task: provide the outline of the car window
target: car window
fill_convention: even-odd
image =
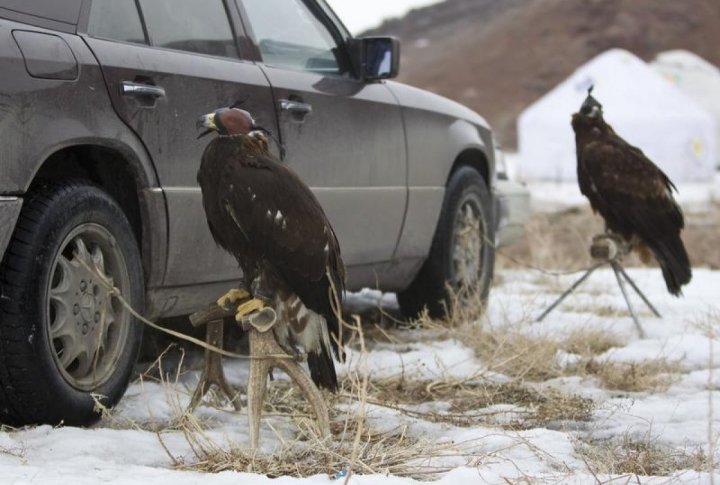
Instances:
[[[91,7],[88,28],[88,34],[94,37],[112,40],[140,43],[146,43],[145,35],[135,0],[94,0]]]
[[[155,46],[225,57],[239,58],[238,51],[223,0],[140,0],[140,5],[145,21],[151,45]]]
[[[342,71],[338,56],[338,46],[329,30],[307,6],[300,0],[239,0],[246,14],[254,40],[260,51],[263,62],[269,65],[291,69],[317,72],[325,74],[338,74]]]

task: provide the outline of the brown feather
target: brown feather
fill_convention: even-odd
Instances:
[[[682,286],[690,281],[692,274],[688,256],[679,234],[684,226],[684,216],[672,193],[675,187],[666,174],[647,158],[641,150],[627,143],[599,116],[593,117],[575,113],[572,124],[576,137],[577,167],[580,190],[589,199],[592,209],[602,216],[609,231],[621,235],[629,242],[639,240],[646,249],[652,253],[661,266],[668,290],[672,295],[680,295]],[[641,251],[641,257],[645,260],[648,256]]]
[[[203,155],[198,177],[203,196],[203,203],[212,235],[219,245],[235,256],[243,272],[247,287],[259,276],[274,291],[297,295],[305,306],[325,319],[327,327],[336,338],[339,334],[339,320],[333,311],[329,296],[330,284],[335,285],[341,298],[344,291],[345,271],[338,242],[332,227],[316,197],[294,172],[269,154],[265,138],[254,132],[248,135],[222,136],[210,142]],[[318,384],[335,390],[337,384],[331,356],[327,354],[322,357],[313,356],[311,368],[312,377],[324,380]],[[321,341],[318,346],[326,353],[330,352]],[[295,325],[297,331],[302,332],[302,328]]]

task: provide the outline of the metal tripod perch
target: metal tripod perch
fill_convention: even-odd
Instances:
[[[586,280],[597,269],[607,264],[613,269],[615,276],[632,318],[641,338],[645,338],[645,333],[631,303],[624,283],[627,282],[653,313],[657,317],[661,318],[661,315],[624,269],[621,264],[622,258],[629,253],[629,245],[612,234],[603,234],[594,237],[590,252],[591,256],[597,263],[590,268],[535,320],[539,323]]]

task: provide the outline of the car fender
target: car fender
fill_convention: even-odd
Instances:
[[[494,160],[491,130],[485,120],[479,115],[466,107],[437,95],[399,83],[389,82],[388,86],[396,97],[403,110],[408,151],[408,207],[402,233],[393,260],[424,260],[428,255],[442,205],[446,184],[454,168],[460,164],[475,166],[485,176],[490,187],[494,176]],[[402,286],[400,282],[393,282],[393,286]]]

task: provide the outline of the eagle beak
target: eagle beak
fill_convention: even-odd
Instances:
[[[206,115],[202,116],[196,121],[196,129],[200,130],[204,128],[205,130],[199,134],[198,139],[199,139],[213,132],[218,130],[215,121],[215,113]]]

